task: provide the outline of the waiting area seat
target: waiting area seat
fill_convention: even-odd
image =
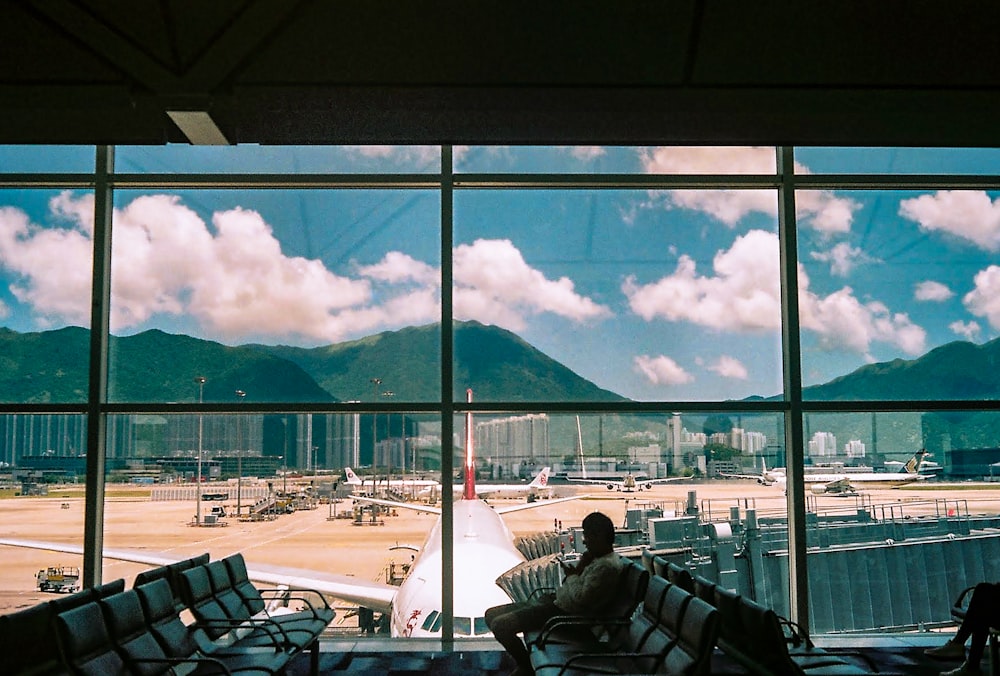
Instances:
[[[205,555],[141,573],[128,591],[122,579],[0,617],[0,673],[34,676],[141,674],[151,676],[166,674],[269,676],[285,673],[290,663],[300,654],[310,652],[310,673],[318,674],[318,639],[335,614],[320,593],[301,590],[282,590],[282,606],[272,608],[245,575],[246,569],[242,557],[212,562]],[[294,599],[295,610],[285,605]]]
[[[653,576],[648,582],[643,600],[631,618],[622,621],[624,626],[621,640],[611,644],[596,642],[585,644],[547,643],[540,637],[531,646],[530,654],[532,665],[539,676],[556,676],[588,674],[665,673],[681,676],[701,676],[708,673],[718,631],[718,611],[689,592],[659,576]]]

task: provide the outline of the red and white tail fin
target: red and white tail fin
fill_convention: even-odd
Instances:
[[[529,488],[546,488],[548,483],[549,474],[551,469],[550,467],[543,467],[542,469],[529,485]]]
[[[362,480],[358,477],[351,467],[345,467],[346,481],[347,485],[361,485],[363,484]]]
[[[466,445],[466,458],[464,470],[464,482],[463,499],[469,500],[473,500],[477,499],[475,483],[474,440],[473,418],[472,411],[466,413],[465,447]],[[472,402],[473,395],[471,387],[466,390],[468,404]]]

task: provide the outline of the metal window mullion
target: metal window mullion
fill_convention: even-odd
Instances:
[[[105,457],[107,426],[106,415],[102,408],[107,399],[107,366],[109,322],[111,248],[111,227],[113,211],[113,191],[109,179],[114,163],[114,146],[97,146],[96,150],[95,195],[93,238],[92,302],[90,334],[89,385],[87,403],[87,446],[83,560],[83,583],[87,588],[100,584],[102,575],[105,479]]]
[[[788,407],[784,419],[787,477],[786,490],[788,522],[789,590],[790,619],[798,623],[808,635],[809,631],[808,576],[806,561],[806,544],[805,497],[803,476],[804,450],[801,363],[801,348],[799,328],[797,237],[795,208],[794,153],[791,147],[778,147],[777,152],[781,184],[778,190],[778,219],[781,277],[782,351],[784,398]]]
[[[113,187],[124,189],[292,189],[438,189],[439,177],[433,174],[374,174],[368,175],[346,174],[147,174],[123,173],[113,175]]]
[[[454,645],[454,523],[453,494],[451,483],[453,475],[454,441],[454,417],[455,413],[453,367],[454,344],[453,309],[453,263],[452,254],[454,239],[454,183],[452,146],[441,145],[441,183],[440,187],[441,217],[440,231],[441,241],[441,321],[440,385],[441,399],[441,472],[440,483],[442,487],[441,505],[442,572],[442,646],[449,651]]]

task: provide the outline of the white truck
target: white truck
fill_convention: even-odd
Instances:
[[[37,586],[39,591],[60,593],[64,592],[71,593],[79,590],[80,571],[78,567],[62,566],[53,566],[38,571],[36,575]]]

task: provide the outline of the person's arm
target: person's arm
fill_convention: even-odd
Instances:
[[[556,592],[556,604],[565,611],[574,613],[597,612],[610,600],[614,593],[618,576],[617,567],[610,562],[602,562],[592,565],[588,565],[579,573],[566,578],[562,586]]]

